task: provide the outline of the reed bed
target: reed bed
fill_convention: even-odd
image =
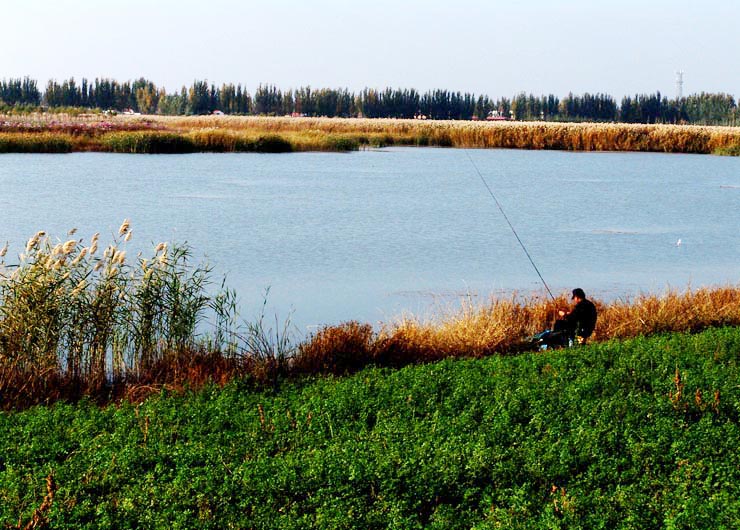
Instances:
[[[246,152],[331,151],[351,151],[365,146],[380,147],[391,145],[484,148],[544,149],[582,151],[638,151],[740,155],[740,129],[731,127],[675,125],[527,122],[495,122],[371,119],[249,117],[227,116],[168,117],[160,116],[134,117],[118,116],[65,122],[5,121],[0,124],[4,152],[38,152],[48,144],[48,152],[58,152],[62,143],[71,151],[105,151],[137,153]]]
[[[216,128],[238,131],[313,133],[348,135],[358,140],[361,145],[377,142],[382,145],[424,145],[448,147],[542,149],[598,151],[640,151],[697,153],[730,152],[740,144],[740,129],[731,127],[676,125],[653,125],[609,123],[495,122],[383,119],[293,118],[216,116],[195,117],[158,117],[157,121],[174,130],[186,130]]]
[[[102,403],[123,398],[138,399],[164,388],[198,387],[211,380],[223,384],[238,376],[258,386],[272,386],[284,379],[306,375],[351,373],[370,365],[397,367],[451,358],[514,354],[534,348],[527,337],[552,326],[557,310],[569,306],[565,294],[556,299],[511,297],[494,299],[481,306],[468,302],[431,320],[407,316],[374,329],[367,323],[349,322],[323,328],[299,343],[293,339],[287,320],[281,329],[267,327],[264,313],[256,322],[239,321],[236,294],[223,286],[212,294],[209,266],[192,264],[188,247],[159,243],[148,258],[127,256],[126,246],[134,233],[126,220],[111,243],[104,247],[96,233],[86,244],[71,232],[64,241],[54,241],[42,231],[30,238],[16,264],[5,263],[6,247],[0,251],[0,399],[3,408],[21,408],[33,404],[90,397]],[[595,300],[600,316],[590,343],[670,332],[696,332],[710,327],[740,326],[740,286],[729,286],[650,294],[609,302]]]
[[[295,133],[289,132],[284,134],[239,132],[210,129],[182,133],[170,131],[154,130],[135,130],[120,132],[85,134],[73,134],[57,132],[13,133],[0,133],[0,153],[63,153],[75,151],[93,151],[134,154],[181,154],[197,152],[239,152],[282,153],[296,151],[332,151],[339,152],[357,150],[361,142],[350,135],[339,135],[315,133]]]
[[[94,137],[113,132],[128,132],[159,129],[163,126],[154,124],[151,120],[138,120],[116,121],[96,119],[71,119],[59,121],[55,119],[35,118],[37,119],[15,120],[11,119],[5,120],[0,120],[0,132],[5,133],[62,133],[74,136],[90,136]]]
[[[460,309],[426,321],[413,317],[407,317],[385,326],[378,334],[372,346],[379,356],[391,359],[394,364],[433,360],[461,355],[477,357],[498,353],[502,354],[513,353],[532,348],[526,339],[538,332],[552,327],[558,310],[569,307],[568,297],[562,295],[554,300],[537,298],[523,299],[513,296],[508,299],[495,299],[486,305],[478,307],[464,303]],[[662,295],[643,294],[634,298],[607,302],[595,300],[599,313],[596,329],[589,341],[595,342],[644,336],[667,332],[696,332],[710,327],[740,326],[740,286],[726,286],[682,291],[671,290]]]
[[[52,133],[6,133],[0,132],[0,153],[67,153],[73,151],[75,144],[73,137],[66,134]]]
[[[196,152],[196,146],[191,139],[183,135],[171,132],[132,132],[124,133],[120,132],[106,135],[100,139],[100,143],[103,151],[108,151],[118,153],[143,154],[182,154]]]
[[[192,266],[188,247],[159,243],[149,258],[127,256],[126,246],[132,236],[130,223],[125,220],[113,242],[104,247],[95,233],[86,246],[70,232],[66,241],[55,242],[42,231],[30,238],[16,264],[5,264],[6,245],[0,254],[0,400],[4,405],[40,402],[62,398],[74,399],[86,394],[106,401],[112,393],[136,384],[154,384],[195,376],[184,372],[206,362],[209,375],[231,361],[222,325],[230,320],[227,291],[208,295],[210,268],[205,265]],[[200,337],[199,327],[206,318],[214,322],[215,330],[211,337]]]

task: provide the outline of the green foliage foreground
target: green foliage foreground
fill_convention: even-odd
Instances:
[[[34,514],[52,528],[648,528],[736,528],[740,523],[740,372],[740,328],[723,328],[692,335],[675,334],[538,354],[439,363],[400,369],[368,369],[350,377],[290,383],[273,392],[253,392],[245,382],[179,396],[161,395],[141,403],[100,409],[91,404],[59,405],[0,415],[0,526],[26,524]],[[55,485],[51,508],[40,509],[50,474]]]

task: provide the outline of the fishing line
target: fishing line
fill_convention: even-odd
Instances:
[[[519,236],[516,230],[506,214],[500,203],[470,155],[468,150],[464,150],[470,161],[484,185],[493,199],[499,210],[509,226],[538,276],[553,301],[555,301],[555,298],[523,242]]]

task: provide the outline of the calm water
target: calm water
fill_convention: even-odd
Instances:
[[[270,287],[268,310],[283,317],[293,310],[293,320],[302,331],[314,325],[356,319],[372,322],[387,321],[407,311],[425,315],[456,304],[465,295],[483,301],[492,293],[543,293],[538,278],[463,150],[413,148],[338,154],[203,154],[162,156],[85,153],[62,155],[0,155],[0,239],[11,241],[11,254],[20,252],[28,237],[41,228],[63,240],[68,229],[76,226],[85,240],[99,230],[105,243],[126,217],[131,219],[134,231],[131,252],[164,240],[190,243],[196,257],[207,259],[239,294],[245,319],[257,314],[265,288]],[[493,150],[476,150],[469,153],[490,185],[550,286],[556,293],[580,285],[590,294],[604,298],[628,296],[641,291],[662,292],[665,288],[740,282],[740,158],[630,153],[581,153]]]

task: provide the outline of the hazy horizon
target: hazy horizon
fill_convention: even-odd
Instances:
[[[455,3],[413,0],[397,5],[389,0],[378,0],[367,6],[351,5],[335,0],[319,0],[307,3],[285,0],[268,4],[225,0],[213,0],[207,4],[190,0],[159,0],[155,5],[142,0],[101,4],[88,0],[29,0],[4,6],[8,22],[0,37],[0,78],[32,77],[44,88],[48,79],[110,78],[122,81],[145,77],[171,93],[201,78],[215,84],[240,83],[252,92],[260,84],[273,84],[284,90],[305,86],[348,89],[356,92],[366,88],[413,88],[423,92],[437,88],[500,97],[523,92],[536,94],[605,93],[615,97],[659,91],[670,98],[676,96],[676,71],[684,70],[684,95],[702,92],[740,93],[740,70],[724,66],[740,47],[740,33],[735,30],[736,9],[727,2],[712,0],[699,3],[660,0],[647,4],[631,0],[594,4],[581,0],[558,2],[533,0],[524,5],[465,0]]]

